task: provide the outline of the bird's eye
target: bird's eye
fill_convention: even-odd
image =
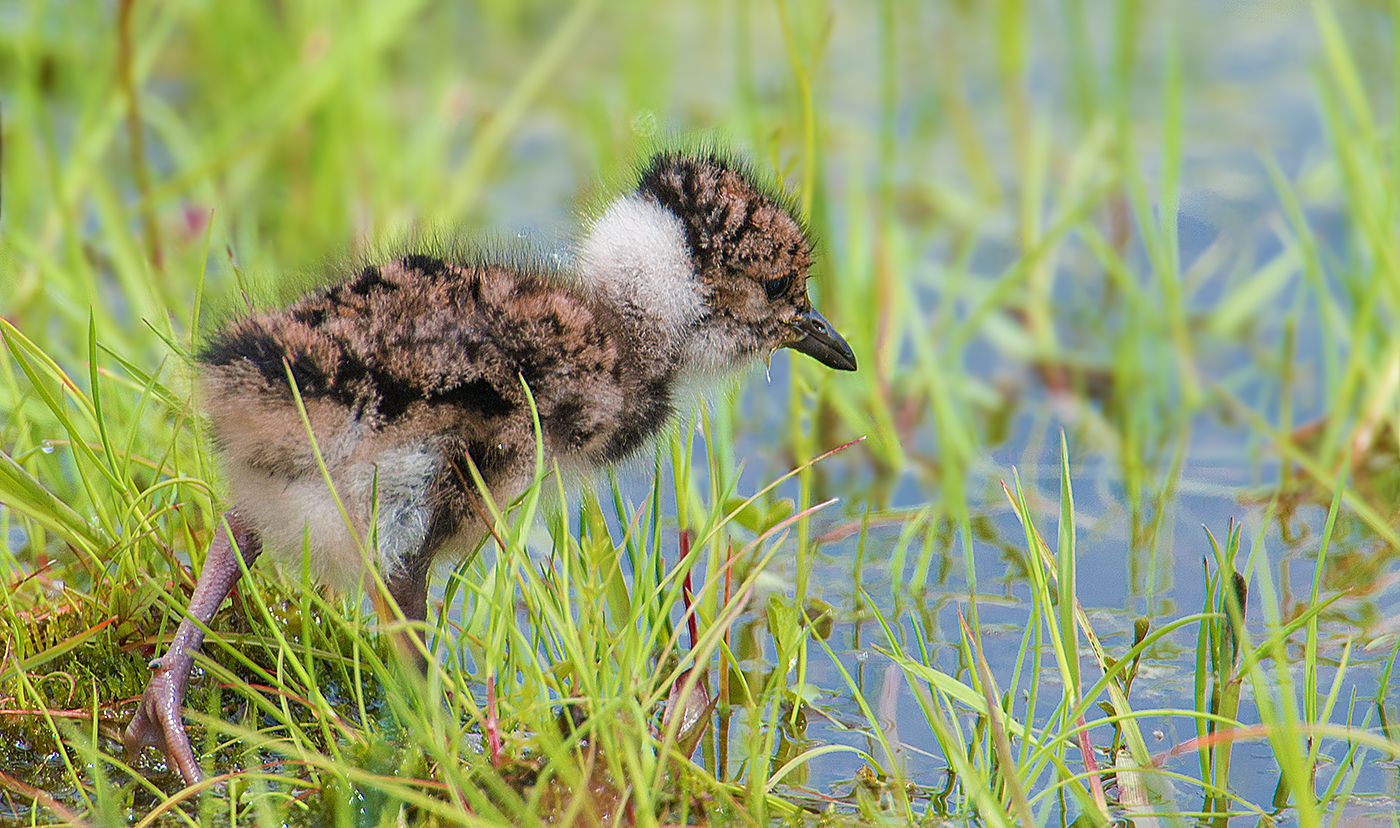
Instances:
[[[785,295],[788,291],[790,281],[789,276],[785,275],[777,278],[764,280],[763,284],[768,302],[772,302]]]

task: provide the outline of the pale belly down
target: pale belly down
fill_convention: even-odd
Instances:
[[[426,541],[433,513],[432,489],[442,464],[440,452],[425,443],[415,443],[380,452],[372,461],[349,462],[321,473],[288,479],[234,461],[225,471],[232,504],[262,539],[265,552],[294,576],[305,568],[310,579],[351,595],[362,588],[367,565],[376,565],[385,580],[392,578]]]

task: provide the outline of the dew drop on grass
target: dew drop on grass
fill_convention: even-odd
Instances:
[[[643,137],[649,137],[657,133],[659,122],[655,112],[651,110],[641,110],[635,115],[630,124],[631,128],[636,135]]]
[[[53,442],[50,440],[44,439],[41,443],[40,449],[43,454],[52,454],[55,449]]]

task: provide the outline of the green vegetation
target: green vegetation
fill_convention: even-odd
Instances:
[[[1325,824],[1386,810],[1400,748],[1391,678],[1400,502],[1400,127],[1400,3],[1315,0],[1305,9],[1070,0],[980,3],[572,0],[430,4],[414,1],[30,3],[1,6],[0,358],[0,824],[254,825],[816,823],[1098,824],[1111,816],[1145,824]],[[266,296],[298,293],[332,261],[382,248],[408,233],[567,223],[572,193],[614,186],[645,147],[707,129],[728,137],[795,187],[824,246],[812,292],[861,357],[861,371],[841,377],[798,359],[697,415],[644,461],[570,500],[549,472],[497,522],[498,545],[452,572],[428,633],[445,666],[421,684],[397,668],[377,619],[357,602],[305,587],[297,574],[258,567],[216,619],[185,714],[219,796],[183,789],[149,752],[133,769],[119,747],[155,645],[174,631],[217,515],[219,477],[201,432],[188,355],[209,322]],[[1182,493],[1213,499],[1222,517],[1188,539],[1172,531]],[[1193,247],[1182,217],[1206,215],[1213,240]],[[1217,189],[1221,203],[1187,211],[1182,203]],[[1273,793],[1241,779],[1245,761]],[[1177,577],[1205,560],[1199,586]],[[1300,118],[1322,133],[1289,138]],[[1107,581],[1129,597],[1097,598]],[[1203,598],[1182,611],[1177,590]]]

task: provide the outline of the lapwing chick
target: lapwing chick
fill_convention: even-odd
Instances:
[[[429,574],[437,557],[470,555],[485,535],[483,495],[506,504],[528,486],[533,476],[536,432],[525,386],[534,399],[546,463],[583,474],[624,460],[646,445],[694,400],[683,396],[767,358],[778,348],[794,348],[839,371],[857,369],[850,346],[811,304],[806,288],[813,247],[785,194],[763,186],[742,164],[713,155],[670,152],[651,157],[635,186],[590,220],[566,265],[555,267],[500,253],[449,257],[412,254],[362,269],[281,309],[235,318],[208,340],[199,355],[199,373],[213,445],[222,464],[229,507],[215,533],[190,604],[167,652],[152,662],[153,675],[123,740],[130,759],[150,745],[161,749],[190,785],[203,778],[180,717],[187,680],[205,628],[240,576],[239,555],[250,566],[263,550],[343,591],[362,589],[366,559],[376,565],[405,618],[425,620]],[[474,464],[487,492],[472,483]]]

